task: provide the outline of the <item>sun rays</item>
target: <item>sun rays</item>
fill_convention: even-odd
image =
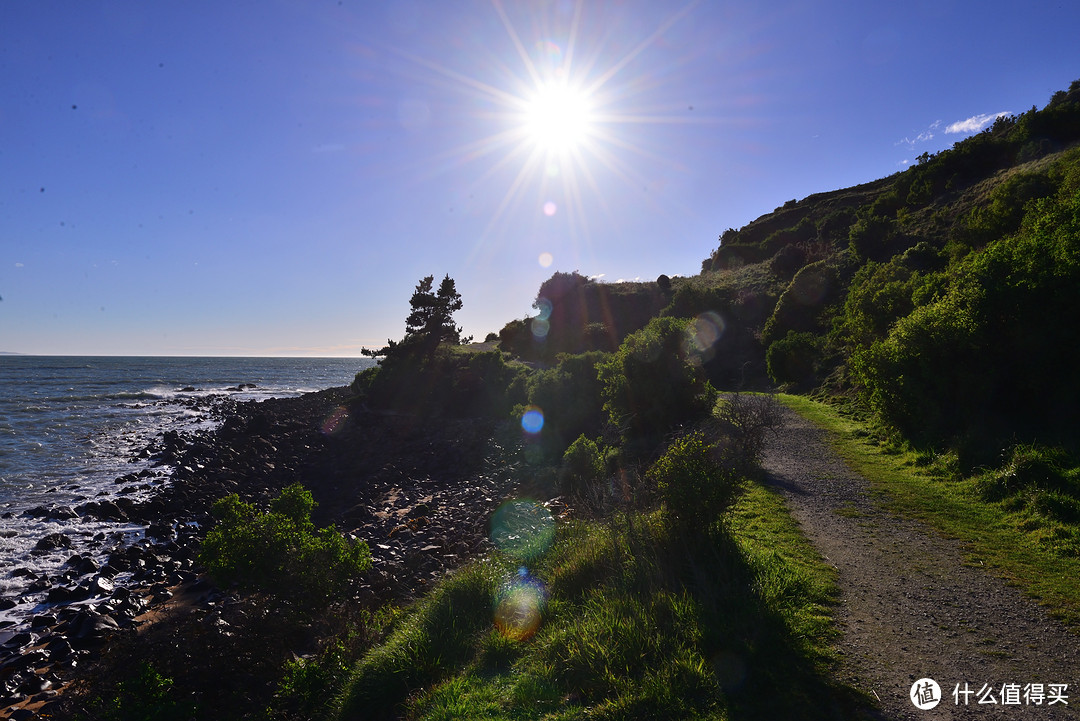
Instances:
[[[496,199],[473,254],[499,240],[508,230],[520,231],[518,218],[532,216],[539,223],[563,222],[559,230],[576,243],[589,243],[592,224],[613,220],[618,211],[608,201],[608,183],[617,182],[636,190],[649,184],[640,167],[644,163],[678,169],[677,164],[644,141],[641,133],[629,132],[636,126],[706,122],[706,118],[690,117],[655,99],[659,84],[647,62],[639,62],[667,31],[686,17],[697,3],[691,3],[635,38],[617,35],[596,18],[588,18],[586,2],[579,0],[561,17],[558,3],[533,6],[528,15],[514,19],[499,0],[493,0],[493,10],[505,35],[493,38],[454,66],[402,53],[409,61],[437,74],[430,80],[459,99],[475,122],[476,135],[438,156],[435,166],[459,168],[468,165],[478,168],[468,193],[495,193]]]

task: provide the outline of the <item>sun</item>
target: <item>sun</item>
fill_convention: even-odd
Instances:
[[[651,134],[641,129],[654,125],[711,122],[698,114],[692,119],[668,110],[662,94],[650,97],[659,80],[645,63],[645,53],[659,46],[664,33],[690,14],[701,0],[691,0],[635,42],[633,37],[620,38],[617,55],[608,51],[608,31],[594,26],[586,0],[567,0],[544,4],[555,16],[529,14],[532,3],[512,4],[523,9],[530,34],[522,38],[502,0],[490,0],[507,36],[505,44],[497,34],[477,62],[483,71],[470,73],[399,50],[400,56],[435,73],[431,81],[467,98],[470,110],[465,114],[491,130],[437,155],[432,167],[452,167],[485,159],[487,166],[471,184],[470,192],[496,181],[502,193],[475,248],[509,230],[508,217],[531,203],[536,219],[550,228],[556,222],[567,229],[571,240],[588,239],[593,218],[603,215],[617,223],[616,213],[606,200],[608,183],[621,180],[628,188],[647,188],[650,182],[635,162],[642,160],[676,169],[680,167],[665,154],[653,152],[644,142]]]
[[[550,83],[539,86],[531,97],[527,99],[524,112],[523,128],[528,139],[540,149],[548,152],[563,153],[576,150],[587,141],[592,131],[593,111],[588,93],[564,83]]]

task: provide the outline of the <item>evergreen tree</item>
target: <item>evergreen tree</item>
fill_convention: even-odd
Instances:
[[[411,311],[406,320],[406,326],[405,341],[427,335],[433,329],[433,325],[437,317],[438,300],[433,291],[433,276],[429,275],[419,281],[410,300]]]
[[[406,330],[404,339],[399,343],[388,341],[388,345],[381,349],[375,350],[362,349],[362,354],[369,356],[389,356],[402,349],[416,350],[431,355],[441,343],[463,344],[471,342],[472,337],[461,338],[463,328],[455,324],[453,314],[462,308],[463,303],[454,281],[447,273],[437,291],[434,291],[434,276],[429,275],[419,281],[410,300],[410,312],[406,319]]]

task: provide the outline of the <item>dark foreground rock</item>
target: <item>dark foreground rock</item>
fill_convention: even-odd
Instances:
[[[298,481],[311,490],[318,504],[313,518],[319,526],[332,525],[369,543],[374,566],[356,589],[355,606],[373,608],[385,601],[408,599],[466,560],[490,549],[486,523],[501,501],[521,485],[521,468],[507,461],[518,437],[494,421],[429,419],[379,414],[349,406],[349,392],[344,387],[294,398],[218,406],[220,425],[216,431],[187,434],[171,432],[140,454],[171,470],[171,477],[150,500],[140,503],[127,498],[93,501],[72,509],[78,516],[145,524],[147,537],[133,545],[116,548],[101,566],[74,554],[63,577],[39,580],[53,607],[34,617],[30,631],[0,641],[0,718],[22,716],[28,708],[43,716],[63,718],[86,700],[127,656],[107,650],[137,643],[159,654],[180,653],[181,644],[168,640],[183,635],[226,656],[234,654],[244,628],[298,627],[296,618],[274,620],[269,604],[215,588],[199,574],[196,560],[199,541],[213,522],[209,512],[214,501],[232,492],[262,508],[285,487]],[[291,654],[310,652],[320,631],[301,621],[306,633],[286,638],[267,637]],[[266,680],[257,669],[260,663],[273,663],[272,654],[256,650],[249,661],[250,683],[265,693]],[[64,548],[66,536],[42,540],[51,548]],[[256,690],[244,703],[265,703]],[[57,693],[75,679],[77,688]]]

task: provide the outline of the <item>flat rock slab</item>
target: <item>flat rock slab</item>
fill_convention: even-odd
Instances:
[[[783,494],[796,521],[826,560],[838,570],[839,604],[834,615],[842,635],[837,645],[841,653],[840,680],[878,699],[884,719],[1080,719],[1080,639],[1019,590],[965,560],[962,545],[915,521],[899,518],[876,503],[867,481],[848,467],[830,448],[826,432],[785,408],[785,427],[767,444],[764,465],[773,486]],[[936,708],[921,710],[908,697],[917,679],[932,678],[940,685],[942,699]],[[1050,684],[1067,684],[1068,705],[1059,702],[1051,705]],[[1043,684],[1042,706],[1034,704],[1035,697],[1022,695],[1027,684]],[[959,684],[959,705],[953,694]]]

